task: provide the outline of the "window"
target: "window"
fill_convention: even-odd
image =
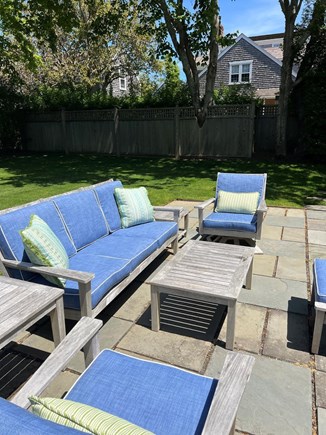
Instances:
[[[126,77],[120,77],[119,80],[119,86],[120,90],[126,90],[127,88],[127,82]]]
[[[246,61],[244,62],[231,62],[230,65],[230,73],[229,82],[230,84],[235,83],[248,83],[251,81],[252,65],[252,61]]]

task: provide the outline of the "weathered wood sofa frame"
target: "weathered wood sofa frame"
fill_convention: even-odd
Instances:
[[[77,320],[82,316],[95,317],[113,300],[164,250],[171,244],[175,254],[178,248],[178,224],[181,208],[161,207],[154,207],[155,211],[169,212],[171,217],[170,221],[154,221],[128,228],[122,229],[118,210],[114,197],[114,188],[123,186],[120,181],[108,181],[13,208],[0,211],[0,270],[4,275],[53,286],[40,275],[45,275],[66,278],[64,301],[66,318]],[[66,249],[70,262],[69,269],[38,266],[31,264],[24,250],[19,231],[27,226],[32,214],[36,214],[46,221]]]
[[[99,355],[100,349],[97,333],[103,321],[83,317],[75,326],[37,371],[18,392],[10,399],[11,403],[0,398],[0,418],[3,422],[0,428],[0,434],[8,434],[8,427],[12,433],[23,433],[29,435],[43,433],[80,433],[41,418],[30,413],[24,408],[28,408],[30,403],[28,398],[32,395],[40,395],[44,390],[61,371],[66,368],[71,358],[83,347],[87,370],[82,375],[67,394],[66,398],[91,405],[118,416],[128,419],[123,413],[130,407],[133,413],[133,423],[146,427],[141,417],[145,414],[148,426],[153,421],[162,421],[162,426],[154,433],[172,433],[167,429],[169,422],[164,417],[165,408],[172,409],[170,413],[170,419],[174,425],[172,416],[175,409],[164,395],[169,393],[168,380],[177,374],[178,382],[178,394],[173,395],[176,407],[178,403],[178,395],[182,397],[187,388],[193,388],[192,379],[198,377],[205,382],[205,377],[160,363],[141,360],[125,355],[121,355],[111,350],[104,350]],[[197,408],[201,410],[201,417],[198,425],[203,428],[194,432],[209,435],[222,435],[234,433],[236,416],[240,402],[251,374],[255,359],[251,356],[232,352],[228,352],[214,392],[210,391],[205,404],[206,410],[202,410],[200,401],[196,393]],[[148,381],[156,377],[163,377],[167,392],[154,388],[149,393],[151,405],[143,413],[144,404],[142,400],[126,402],[117,397],[121,387],[128,389],[140,391],[145,380],[140,378],[143,374],[141,366],[145,366]],[[116,373],[117,367],[110,363],[120,356],[125,362],[119,370],[124,372],[120,375]],[[186,419],[178,408],[175,412],[178,417],[178,423],[183,426],[182,418]],[[86,374],[93,382],[83,386],[83,379]],[[114,404],[120,402],[122,410],[111,409]],[[202,394],[206,397],[201,391],[202,383],[196,385],[198,395]],[[101,371],[99,366],[101,359],[108,364],[101,364]],[[103,377],[103,383],[99,382],[98,376]],[[161,404],[158,395],[164,397]],[[73,399],[68,395],[74,394]],[[149,426],[148,430],[155,430]]]

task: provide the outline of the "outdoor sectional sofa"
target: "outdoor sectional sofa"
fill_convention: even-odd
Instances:
[[[154,207],[155,211],[170,211],[171,220],[149,222],[122,229],[119,212],[114,195],[114,189],[122,186],[122,182],[109,180],[105,182],[10,209],[0,211],[0,271],[5,275],[42,284],[52,285],[39,274],[66,278],[64,300],[66,318],[78,320],[81,316],[95,317],[149,264],[166,248],[172,244],[175,254],[178,246],[178,223],[180,208]],[[33,265],[28,258],[23,245],[19,231],[27,227],[33,214],[38,216],[46,222],[65,248],[69,258],[69,269],[38,266]]]

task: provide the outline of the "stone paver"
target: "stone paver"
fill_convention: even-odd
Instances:
[[[305,214],[304,210],[302,209],[288,209],[287,212],[286,216],[289,217],[299,217],[304,218]]]
[[[282,231],[282,227],[280,225],[280,227],[268,225],[264,223],[263,225],[262,232],[262,237],[263,239],[267,239],[280,240],[281,238]]]
[[[307,281],[306,268],[306,264],[305,259],[301,258],[296,258],[288,257],[282,256],[284,257],[279,257],[277,266],[276,275],[277,278],[294,280],[301,281]]]
[[[265,308],[253,306],[245,304],[238,304],[236,317],[235,340],[235,348],[238,350],[243,350],[258,354],[261,346],[261,342],[265,318],[267,310]],[[226,337],[226,319],[218,338],[225,343]]]
[[[326,345],[325,340],[322,339],[321,342],[319,350],[319,354],[315,356],[316,369],[319,371],[321,371],[326,372]],[[325,333],[324,336],[326,335]],[[324,340],[324,344],[323,342]]]
[[[309,256],[310,260],[312,260],[316,258],[326,258],[326,246],[322,245],[319,245],[309,244]]]
[[[320,231],[309,229],[308,232],[308,239],[309,243],[319,245],[326,245],[326,224],[325,227],[324,231]]]
[[[307,218],[310,219],[317,219],[323,221],[325,224],[326,216],[326,211],[318,210],[307,209],[306,214],[307,212]]]
[[[60,373],[56,378],[55,382],[53,382],[44,390],[40,396],[45,397],[49,397],[62,398],[66,394],[76,381],[80,375],[67,371]]]
[[[301,228],[294,228],[286,227],[283,229],[283,233],[282,240],[300,242],[304,243],[305,241],[305,230]]]
[[[268,214],[264,221],[267,225],[297,228],[304,228],[305,222],[304,217],[300,218],[300,217],[275,216],[271,215]]]
[[[316,371],[315,374],[315,379],[316,399],[316,406],[319,407],[326,408],[326,373],[324,372]]]
[[[270,310],[266,336],[263,351],[264,355],[269,356],[286,361],[302,363],[307,364],[310,359],[310,354],[309,331],[307,317],[302,315],[282,311]]]
[[[206,358],[213,344],[206,341],[199,340],[189,337],[182,336],[177,334],[172,334],[162,331],[154,332],[149,329],[139,325],[134,325],[126,336],[119,343],[118,348],[133,352],[139,355],[143,355],[181,367],[200,372],[202,371]]]
[[[294,257],[299,258],[305,258],[305,244],[300,242],[282,241],[272,240],[264,239],[266,240],[261,240],[257,242],[258,247],[262,250],[264,254],[276,256],[288,256],[294,258]]]
[[[270,207],[268,207],[267,217],[268,216],[285,216],[286,208]]]
[[[284,279],[274,278],[264,276],[254,275],[253,278],[252,289],[250,290],[242,289],[239,298],[239,302],[276,309],[307,315],[308,311],[306,284],[302,282]]]
[[[273,275],[274,270],[276,261],[276,256],[264,255],[255,255],[254,259],[253,268],[253,273],[256,275],[263,275],[272,277]]]
[[[137,289],[127,301],[115,312],[114,316],[123,319],[132,321],[136,321],[150,304],[150,285],[145,283],[144,283],[139,286],[139,282],[137,282]]]
[[[325,222],[317,219],[307,219],[307,225],[309,230],[318,230],[318,231],[322,230],[323,226],[324,224],[325,226]]]
[[[317,410],[318,428],[318,435],[326,435],[326,409],[322,408],[318,408]]]
[[[312,429],[312,420],[311,374],[310,369],[297,366],[287,362],[275,360],[264,356],[255,356],[256,361],[251,376],[240,404],[236,422],[236,429],[249,434],[298,435],[311,435]],[[223,356],[219,350],[215,349],[210,362],[205,374],[215,377],[219,377]],[[213,355],[217,352],[217,356]]]

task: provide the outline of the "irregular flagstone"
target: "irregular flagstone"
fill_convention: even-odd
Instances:
[[[276,273],[276,277],[283,279],[289,279],[306,282],[307,280],[306,267],[306,263],[305,259],[301,258],[296,258],[288,257],[282,256],[284,257],[279,257],[277,267]]]
[[[263,351],[263,355],[274,357],[286,361],[302,363],[307,364],[310,360],[310,353],[309,330],[307,317],[302,315],[281,311],[271,310],[268,321],[267,330]]]
[[[290,363],[276,360],[263,356],[255,355],[255,364],[250,378],[239,406],[236,422],[237,431],[253,434],[294,435],[311,435],[312,427],[311,411],[312,407],[311,384],[311,374],[310,369],[297,366]],[[206,370],[205,375],[213,377],[219,377],[226,353],[224,349],[216,347]]]
[[[198,372],[202,371],[207,356],[210,350],[213,345],[209,342],[162,331],[155,332],[139,325],[134,325],[125,337],[118,343],[118,348],[149,357]]]
[[[265,276],[253,275],[252,290],[242,289],[239,296],[239,302],[287,311],[307,315],[308,313],[307,288],[305,282],[296,281],[285,279],[273,278]]]
[[[318,435],[326,435],[326,409],[322,408],[317,408],[318,429]]]
[[[309,243],[319,245],[326,245],[326,225],[323,226],[325,226],[324,231],[320,231],[309,229],[308,232],[308,239]]]
[[[278,256],[288,256],[294,258],[294,257],[299,258],[305,258],[305,244],[299,242],[283,241],[270,240],[267,239],[263,240],[257,241],[257,244],[264,254]]]
[[[261,346],[261,341],[265,318],[267,310],[265,308],[244,304],[238,304],[237,309],[236,317],[235,340],[235,348],[258,354]],[[225,342],[226,338],[226,333],[227,319],[226,319],[219,335],[218,339]]]
[[[274,270],[276,261],[276,256],[264,255],[255,255],[254,259],[253,268],[253,273],[256,275],[264,275],[272,277],[273,275]]]
[[[315,374],[315,380],[316,400],[316,406],[319,407],[326,408],[326,373],[324,372],[316,371]]]
[[[262,237],[263,239],[267,239],[280,240],[281,238],[282,231],[282,227],[273,226],[265,224],[265,221],[262,228]]]
[[[305,230],[300,228],[293,228],[285,227],[283,231],[282,241],[283,240],[292,241],[305,243]]]
[[[268,225],[297,228],[304,228],[305,224],[305,220],[304,217],[297,217],[277,216],[267,215],[264,222]]]

